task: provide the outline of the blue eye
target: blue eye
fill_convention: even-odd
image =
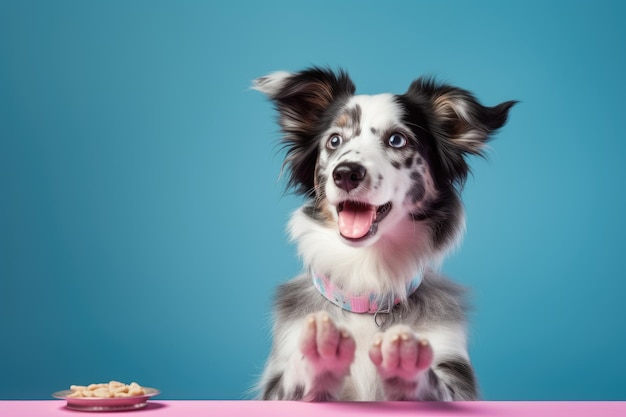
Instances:
[[[389,146],[390,146],[394,148],[400,148],[406,146],[407,142],[407,141],[406,137],[402,134],[398,133],[395,133],[390,135],[388,142]]]
[[[326,145],[329,149],[333,149],[333,150],[338,148],[342,145],[343,141],[342,137],[338,135],[332,135],[328,140]]]

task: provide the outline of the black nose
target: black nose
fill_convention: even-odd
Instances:
[[[360,164],[348,162],[342,162],[333,171],[333,175],[334,183],[340,188],[346,191],[349,191],[359,186],[365,177],[367,172],[365,168]]]

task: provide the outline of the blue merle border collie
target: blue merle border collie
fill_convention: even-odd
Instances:
[[[487,139],[506,123],[513,100],[491,107],[482,106],[470,92],[426,78],[415,79],[405,94],[355,95],[355,86],[345,72],[315,67],[297,73],[275,72],[255,80],[253,88],[268,95],[277,109],[286,152],[285,164],[289,174],[289,186],[305,197],[305,204],[293,214],[288,229],[305,264],[305,272],[278,288],[273,329],[273,346],[259,385],[259,396],[264,399],[321,401],[334,400],[417,400],[432,401],[473,400],[479,397],[476,378],[468,355],[465,290],[435,272],[444,257],[459,241],[466,224],[459,194],[468,174],[467,155],[481,155]]]

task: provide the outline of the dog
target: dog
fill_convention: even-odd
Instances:
[[[273,345],[258,386],[258,398],[269,400],[342,401],[414,400],[421,401],[478,400],[478,383],[468,355],[467,306],[465,289],[436,272],[446,254],[458,244],[465,228],[464,210],[459,196],[469,171],[468,155],[483,155],[486,142],[505,124],[514,101],[507,101],[492,107],[485,107],[469,92],[425,76],[414,80],[404,94],[355,95],[355,86],[345,71],[314,67],[293,73],[280,71],[255,79],[252,88],[266,94],[275,105],[285,148],[284,168],[288,171],[288,187],[304,197],[305,203],[293,215],[287,228],[305,265],[305,273],[281,285],[277,291],[273,325]]]

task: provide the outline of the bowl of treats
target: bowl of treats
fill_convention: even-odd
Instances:
[[[71,385],[69,390],[64,390],[56,392],[51,395],[55,398],[66,400],[68,409],[86,411],[118,411],[138,409],[146,406],[148,399],[160,393],[158,389],[152,388],[144,387],[134,382],[127,384],[117,381],[111,381],[107,383],[98,383],[86,385]]]

